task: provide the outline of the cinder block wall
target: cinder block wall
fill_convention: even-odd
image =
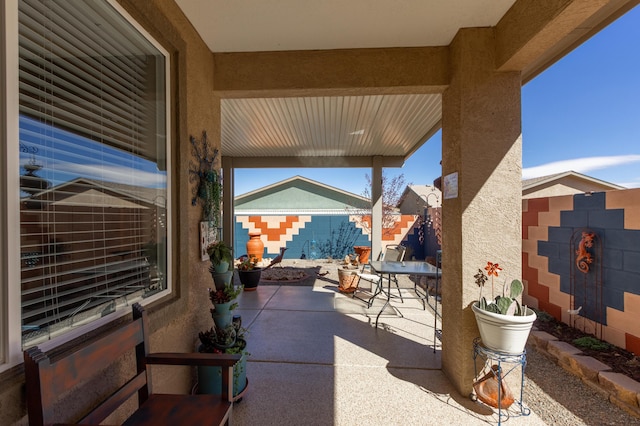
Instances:
[[[524,303],[549,313],[556,318],[636,354],[640,354],[640,324],[637,320],[640,314],[640,189],[625,190],[523,200],[523,235],[522,246],[523,278],[525,285]],[[593,246],[585,249],[592,257],[588,273],[581,272],[575,267],[583,231],[595,233]],[[578,315],[570,314],[569,310],[578,308],[583,307]]]
[[[238,257],[246,253],[245,247],[249,237],[249,232],[260,232],[265,248],[264,257],[273,257],[279,253],[280,247],[287,247],[286,258],[300,258],[303,252],[308,258],[310,251],[310,243],[313,239],[319,247],[329,241],[349,241],[349,246],[360,245],[370,246],[370,234],[367,229],[355,215],[260,215],[256,216],[236,215],[234,250],[234,256]],[[403,244],[412,248],[412,253],[418,250],[422,253],[421,247],[415,247],[418,243],[418,232],[415,215],[398,215],[395,227],[383,231],[383,245],[390,244]],[[353,253],[352,249],[347,253]]]

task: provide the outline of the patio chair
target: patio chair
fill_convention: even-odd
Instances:
[[[353,297],[367,302],[369,308],[372,304],[374,298],[383,291],[383,286],[387,278],[371,272],[371,267],[369,263],[366,263],[358,274],[360,280],[368,281],[372,283],[372,287],[373,295],[367,300],[358,297],[353,292]],[[402,261],[406,252],[406,246],[394,244],[385,245],[384,251],[380,253],[377,260],[380,261]],[[404,302],[400,290],[397,278],[395,275],[391,275],[391,280],[395,285],[398,291],[398,295],[403,304]],[[375,291],[373,291],[373,283],[376,287]]]

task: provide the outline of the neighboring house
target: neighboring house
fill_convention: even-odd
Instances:
[[[406,244],[410,247],[414,257],[418,260],[432,258],[436,256],[437,251],[441,249],[442,239],[441,229],[442,208],[442,193],[437,187],[429,185],[413,185],[407,185],[401,196],[398,205],[399,212],[404,215],[415,215],[417,219],[414,227],[416,238],[407,238]]]
[[[340,258],[346,254],[353,253],[353,245],[370,245],[370,199],[299,176],[290,178],[236,197],[234,206],[235,218],[235,230],[234,253],[236,257],[244,254],[249,232],[259,232],[265,247],[265,257],[274,257],[282,247],[287,247],[286,257],[293,258],[309,257],[314,258]],[[412,215],[399,215],[393,227],[383,232],[383,244],[399,243],[411,235],[417,218]]]
[[[401,214],[424,214],[424,209],[428,207],[440,207],[442,203],[442,195],[440,190],[434,186],[428,185],[418,185],[412,184],[407,186],[401,196],[397,206]]]
[[[434,256],[436,251],[441,248],[441,210],[442,196],[441,191],[434,186],[426,185],[408,185],[402,195],[398,206],[400,213],[422,215],[421,220],[425,222],[424,235],[420,235],[420,243],[414,243],[415,249],[419,251],[418,247],[423,247],[425,257]],[[567,171],[560,173],[529,179],[522,181],[522,198],[526,199],[601,192],[605,191],[626,189],[623,187],[572,171]]]
[[[570,195],[582,193],[597,192],[625,189],[624,187],[604,181],[572,171],[564,172],[545,176],[524,180],[522,182],[522,199]]]
[[[83,178],[76,178],[21,199],[20,215],[22,232],[21,241],[21,256],[23,340],[27,342],[37,341],[41,335],[55,334],[76,322],[93,316],[102,317],[115,309],[115,304],[134,301],[166,287],[163,277],[164,266],[158,268],[157,260],[166,258],[163,240],[166,236],[166,191]],[[58,305],[52,305],[43,295],[54,294]]]

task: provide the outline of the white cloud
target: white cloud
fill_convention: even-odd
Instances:
[[[573,171],[586,174],[590,171],[604,169],[631,163],[640,162],[640,155],[625,155],[621,156],[607,156],[582,158],[552,162],[538,166],[523,168],[523,179],[527,179],[559,173],[567,171]]]
[[[86,165],[67,163],[66,171],[91,179],[95,179],[117,183],[129,184],[130,186],[134,181],[136,185],[146,187],[153,187],[166,182],[166,176],[149,172],[139,171],[135,171],[130,168],[114,166],[106,166]]]
[[[619,183],[617,184],[626,188],[640,188],[640,180],[633,182],[625,182]]]

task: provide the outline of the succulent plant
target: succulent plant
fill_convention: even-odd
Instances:
[[[520,280],[514,279],[509,285],[505,284],[502,290],[502,294],[495,297],[492,302],[487,302],[486,298],[482,296],[482,291],[484,284],[488,279],[482,269],[478,269],[478,273],[474,276],[476,280],[476,284],[480,287],[480,295],[477,306],[481,309],[490,312],[505,315],[525,316],[527,311],[526,306],[522,308],[517,299],[523,293],[523,285]],[[488,262],[485,268],[489,276],[498,276],[498,272],[502,270],[497,263]],[[493,294],[493,277],[491,283]]]

